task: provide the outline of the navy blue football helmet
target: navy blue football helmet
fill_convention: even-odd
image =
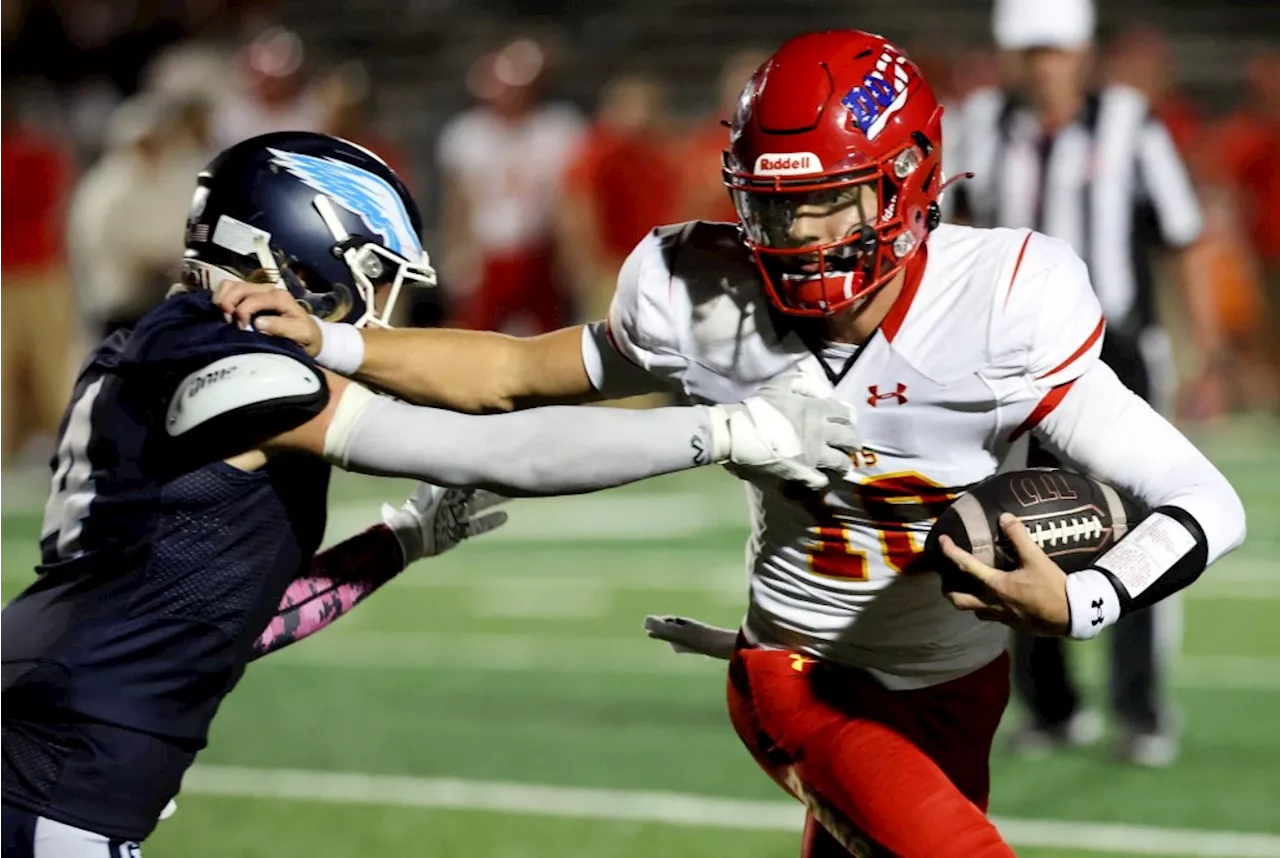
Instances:
[[[435,285],[436,275],[420,242],[421,218],[415,202],[400,178],[374,153],[334,136],[305,132],[281,132],[250,138],[223,151],[200,173],[187,222],[184,263],[187,284],[212,289],[229,275],[240,279],[273,283],[288,290],[323,320],[386,326],[402,285]],[[379,287],[390,287],[381,305],[374,299]]]

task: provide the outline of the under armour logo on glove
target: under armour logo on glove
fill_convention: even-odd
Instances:
[[[1103,624],[1105,620],[1103,609],[1104,603],[1104,599],[1096,599],[1091,601],[1091,606],[1096,613],[1094,618],[1090,621],[1092,626],[1097,626]]]

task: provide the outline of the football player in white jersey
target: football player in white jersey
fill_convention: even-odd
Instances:
[[[805,35],[787,43],[759,69],[743,91],[726,150],[724,175],[742,223],[695,222],[657,228],[637,246],[623,268],[608,320],[525,340],[475,332],[365,330],[316,323],[286,298],[247,284],[224,288],[219,302],[243,321],[264,310],[263,329],[295,339],[329,366],[412,400],[478,412],[672,389],[693,402],[735,402],[781,374],[799,371],[858,411],[862,444],[844,478],[822,493],[795,491],[770,478],[751,478],[750,601],[736,642],[726,645],[713,630],[693,647],[730,655],[729,707],[737,732],[767,772],[812,809],[804,853],[811,856],[882,850],[908,857],[1012,855],[986,816],[989,745],[1009,696],[1004,625],[1083,639],[1185,586],[1244,538],[1245,516],[1238,496],[1217,469],[1097,360],[1104,324],[1085,266],[1066,244],[1026,230],[985,230],[939,224],[941,109],[916,67],[895,46],[872,34],[844,31]],[[1139,497],[1155,511],[1090,569],[1067,577],[1013,520],[1006,528],[1023,558],[1020,569],[999,575],[948,544],[949,557],[986,582],[982,597],[941,593],[938,577],[921,568],[923,541],[935,516],[963,489],[993,474],[1015,440],[1030,432],[1074,466]]]

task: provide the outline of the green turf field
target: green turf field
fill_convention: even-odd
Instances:
[[[420,564],[327,632],[252,667],[218,717],[209,747],[188,779],[175,817],[162,823],[144,854],[190,858],[353,856],[787,856],[796,855],[798,813],[741,750],[724,714],[721,665],[696,656],[676,656],[638,631],[646,612],[681,612],[732,625],[743,610],[743,500],[737,483],[723,474],[699,472],[592,497],[518,502],[507,532]],[[1249,542],[1186,594],[1183,652],[1173,668],[1176,697],[1188,720],[1181,760],[1170,770],[1144,771],[1114,766],[1103,746],[1036,763],[997,756],[992,810],[1020,854],[1036,858],[1142,854],[1238,856],[1280,855],[1280,640],[1274,617],[1280,605],[1280,447],[1276,425],[1247,424],[1204,442],[1244,495],[1251,515]],[[3,527],[3,594],[9,598],[31,577],[40,515],[6,482]],[[404,484],[345,478],[335,484],[330,535],[337,538],[374,521],[378,500],[401,500]],[[1101,645],[1073,648],[1097,698]]]

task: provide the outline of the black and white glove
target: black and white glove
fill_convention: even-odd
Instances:
[[[823,393],[808,379],[799,375],[790,375],[773,381],[740,404],[711,406],[713,435],[713,461],[731,466],[736,473],[761,473],[789,481],[800,481],[811,489],[820,490],[830,484],[824,470],[842,474],[851,469],[850,453],[861,447],[855,408]]]
[[[648,637],[667,642],[676,653],[695,653],[725,660],[731,659],[736,645],[737,634],[735,630],[711,626],[686,617],[647,615],[644,622],[644,628]]]
[[[493,531],[508,520],[508,514],[500,509],[477,516],[508,499],[484,490],[445,488],[422,482],[407,501],[398,509],[384,503],[382,507],[382,519],[396,537],[407,565],[421,558],[442,554],[464,540]]]

